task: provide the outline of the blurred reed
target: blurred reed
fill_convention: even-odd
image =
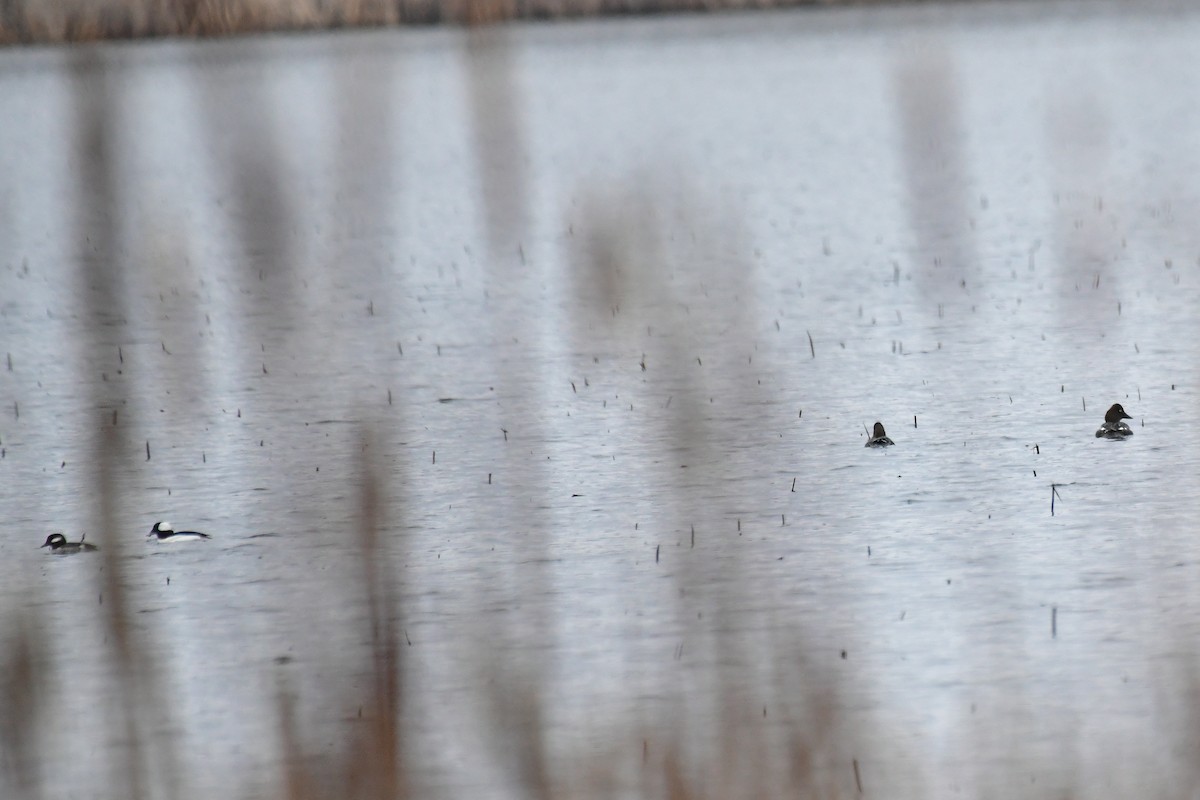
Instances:
[[[703,681],[709,693],[695,702],[717,709],[715,726],[697,731],[685,703],[668,719],[641,719],[632,708],[624,735],[609,750],[561,756],[551,738],[548,698],[537,662],[496,662],[487,643],[507,636],[500,624],[479,638],[473,657],[484,697],[462,698],[488,709],[478,721],[494,752],[479,755],[497,762],[523,796],[540,798],[645,797],[692,798],[843,797],[859,794],[860,778],[847,731],[835,712],[836,686],[824,671],[802,667],[802,642],[782,642],[760,654],[767,663],[787,662],[751,700],[730,663]],[[347,604],[366,608],[366,663],[339,666],[368,678],[366,692],[348,696],[335,682],[321,702],[341,706],[355,722],[338,741],[314,746],[300,711],[308,701],[284,670],[275,675],[279,774],[266,795],[296,800],[417,797],[410,775],[409,744],[423,733],[406,710],[403,586],[391,549],[403,547],[403,520],[386,518],[383,487],[405,486],[402,466],[381,456],[382,436],[366,427],[356,456],[357,474],[342,477],[359,492],[350,540],[359,552],[360,573],[334,589]],[[124,497],[122,464],[137,457],[136,406],[128,406],[119,381],[83,380],[96,416],[88,475],[103,547],[100,592],[111,673],[119,678],[110,699],[116,747],[98,790],[103,797],[188,797],[187,776],[195,769],[171,738],[154,735],[178,710],[161,686],[151,655],[157,649],[134,619],[117,520]],[[105,5],[10,2],[0,6],[3,35],[8,41],[70,41],[157,34],[213,35],[276,28],[443,20],[480,24],[516,16],[667,9],[660,3],[555,8],[512,0],[454,7],[431,4],[208,2]],[[589,318],[630,334],[647,320],[611,312],[641,294],[669,298],[668,264],[686,258],[656,235],[653,222],[663,216],[705,232],[695,247],[745,252],[721,240],[741,236],[736,208],[705,212],[658,193],[642,194],[636,204],[606,188],[588,194],[580,229],[576,290],[593,308]],[[77,277],[90,325],[99,327],[128,307],[124,249],[141,246],[121,220],[113,92],[94,49],[74,53],[76,130],[88,158],[77,175]],[[477,152],[491,247],[510,254],[522,235],[528,211],[520,154],[525,144],[518,91],[506,38],[482,30],[466,47]],[[0,621],[6,628],[0,680],[0,783],[31,799],[45,796],[35,745],[64,733],[43,730],[47,707],[44,677],[57,667],[26,609],[9,609]],[[266,235],[268,270],[286,270],[287,204],[276,174],[282,163],[265,158],[246,170],[230,165],[241,195],[252,198],[260,225],[234,224],[247,249]],[[718,433],[704,418],[703,385],[691,378],[664,435],[703,452]],[[733,598],[711,589],[702,567],[680,573],[678,618],[692,618],[697,607],[718,621]],[[83,379],[121,355],[84,341],[77,366]],[[521,562],[536,562],[548,545],[535,510]],[[752,328],[748,316],[731,327],[730,348],[739,363]],[[746,644],[728,632],[698,646],[721,652],[741,651]],[[282,300],[251,335],[265,337],[265,329],[291,313],[285,289]],[[553,629],[552,606],[532,604],[537,630]],[[512,258],[497,260],[502,280],[528,279]],[[680,499],[702,516],[713,512],[699,489]],[[368,153],[346,159],[345,169],[375,169],[379,159]],[[537,373],[514,374],[508,392],[529,391]],[[515,565],[532,595],[541,577],[537,569]],[[656,364],[691,360],[691,354],[668,350],[654,355]],[[546,483],[536,469],[520,466],[529,486]],[[696,321],[678,314],[662,324],[685,329]],[[383,134],[358,141],[369,149],[387,141]],[[173,379],[183,381],[190,370],[181,362]],[[99,205],[110,212],[98,225],[94,211]],[[245,776],[245,785],[263,785],[262,776]],[[699,458],[698,473],[719,459]],[[586,339],[585,320],[570,334]],[[507,312],[520,321],[529,316],[516,307]],[[342,110],[348,115],[364,110],[351,102]]]

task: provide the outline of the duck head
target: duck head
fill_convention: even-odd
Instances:
[[[1132,419],[1132,417],[1126,413],[1121,404],[1118,403],[1111,406],[1105,415],[1105,423],[1116,423],[1124,419]]]

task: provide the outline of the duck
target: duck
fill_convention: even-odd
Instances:
[[[866,442],[865,447],[885,447],[894,445],[894,442],[887,436],[883,425],[877,421],[874,425],[872,434],[870,439]]]
[[[69,542],[62,533],[53,533],[48,536],[44,544],[40,546],[42,548],[49,547],[51,552],[57,554],[72,554],[76,553],[97,551],[99,548],[95,545],[89,544],[82,540],[86,537],[82,536],[80,542]]]
[[[1133,418],[1126,413],[1121,404],[1115,403],[1106,413],[1104,422],[1094,435],[1098,438],[1121,439],[1133,435],[1132,429],[1121,420]]]
[[[179,543],[208,540],[212,538],[207,534],[195,531],[175,531],[169,522],[161,521],[155,523],[146,538],[156,537],[158,543]]]

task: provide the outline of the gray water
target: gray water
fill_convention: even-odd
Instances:
[[[482,33],[438,29],[0,51],[0,348],[11,361],[0,366],[0,605],[12,668],[17,619],[31,620],[39,641],[35,714],[7,693],[8,789],[53,797],[120,797],[140,769],[146,797],[279,797],[284,769],[278,697],[293,696],[304,749],[319,767],[351,739],[370,695],[371,620],[363,576],[364,474],[380,476],[378,568],[394,598],[385,615],[402,642],[404,751],[415,796],[529,797],[528,750],[543,746],[557,797],[612,779],[616,796],[651,795],[642,772],[672,746],[709,796],[782,795],[798,736],[816,751],[823,797],[858,794],[881,797],[1193,795],[1196,791],[1197,477],[1196,319],[1200,298],[1198,13],[1179,6],[1066,3],[830,10],[523,25]],[[109,575],[118,574],[144,666],[137,712],[121,699]],[[157,519],[211,533],[211,543],[175,549],[144,540]],[[37,546],[54,530],[101,545],[102,554],[54,558]],[[1134,437],[1114,442],[1092,436],[1113,401],[1130,411]],[[880,419],[897,446],[864,449],[866,428]]]

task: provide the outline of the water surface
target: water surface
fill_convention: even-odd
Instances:
[[[522,749],[539,730],[559,793],[599,769],[635,796],[642,769],[677,743],[691,775],[722,772],[737,786],[783,784],[798,730],[828,762],[828,793],[863,793],[890,796],[1171,794],[1194,777],[1185,742],[1198,614],[1196,369],[1198,113],[1192,85],[1200,17],[1185,7],[1066,3],[829,10],[512,26],[499,31],[413,30],[0,52],[0,334],[12,368],[0,369],[1,608],[37,620],[43,686],[31,752],[70,748],[71,759],[29,758],[47,796],[116,796],[136,763],[152,796],[271,796],[282,772],[278,696],[294,695],[303,746],[319,766],[354,736],[370,692],[373,639],[361,550],[364,468],[380,476],[378,563],[394,601],[385,614],[402,641],[404,750],[418,796],[526,797]],[[104,569],[117,564],[152,703],[123,713]],[[212,533],[206,545],[172,550],[143,539],[159,518]],[[52,558],[36,547],[55,529],[99,543],[110,557]],[[1113,401],[1134,415],[1128,442],[1092,437]],[[898,445],[865,450],[865,429],[880,419]]]

